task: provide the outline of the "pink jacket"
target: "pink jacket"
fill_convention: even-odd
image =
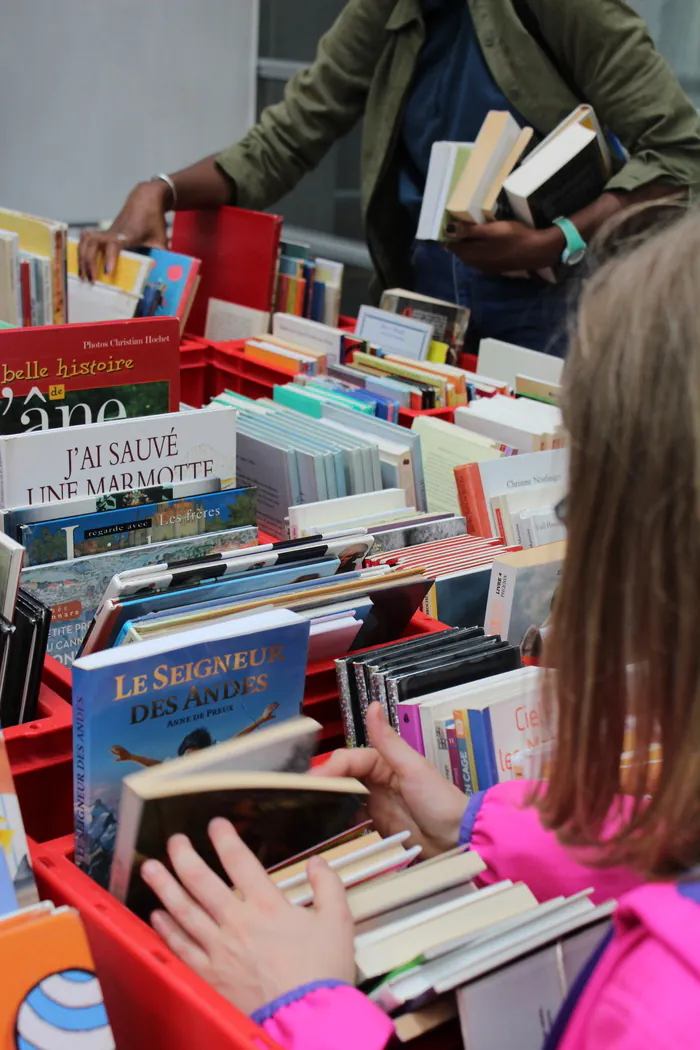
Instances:
[[[522,780],[503,784],[472,797],[463,817],[461,842],[469,842],[487,864],[482,885],[509,878],[526,882],[540,901],[595,886],[594,902],[619,899],[612,938],[570,997],[547,1044],[547,1050],[685,1050],[700,1047],[700,882],[642,885],[639,879],[623,869],[595,870],[585,866],[585,857],[574,857],[559,845],[554,835],[543,829],[536,811],[523,805],[531,786]],[[295,990],[253,1016],[284,1050],[385,1050],[394,1029],[390,1020],[356,989],[328,982]]]

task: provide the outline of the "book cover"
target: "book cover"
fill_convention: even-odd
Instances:
[[[433,327],[433,340],[447,344],[453,350],[461,349],[469,322],[470,310],[455,304],[421,295],[400,289],[384,291],[380,304],[380,309],[420,321]]]
[[[140,247],[136,252],[151,260],[153,267],[148,276],[142,296],[136,311],[136,317],[173,317],[182,320],[194,293],[194,283],[200,268],[200,260],[184,254],[153,247]]]
[[[495,458],[489,461],[467,462],[453,469],[460,509],[466,519],[469,533],[484,536],[498,535],[498,528],[490,504],[493,497],[501,494],[532,489],[542,485],[555,486],[565,484],[568,467],[568,450],[564,448]]]
[[[0,506],[9,507],[51,502],[201,478],[219,477],[223,487],[234,487],[236,472],[236,409],[219,408],[206,412],[176,412],[135,419],[120,419],[98,424],[70,427],[55,433],[43,430],[0,437]]]
[[[282,223],[280,216],[233,207],[224,207],[213,211],[179,211],[175,217],[171,244],[172,250],[201,260],[201,280],[189,318],[188,331],[201,336],[205,328],[208,302],[211,297],[271,314],[276,279]]]
[[[235,529],[119,551],[31,567],[22,571],[21,586],[53,611],[47,653],[69,667],[77,655],[79,648],[101,602],[108,584],[115,574],[127,569],[151,565],[163,562],[187,561],[242,547],[255,546],[257,542],[257,528],[244,527]]]
[[[78,913],[70,908],[37,907],[0,925],[0,955],[3,961],[1,973],[3,992],[0,1014],[0,1047],[4,1050],[58,1050],[61,1046],[85,1050],[114,1050],[115,1045],[87,937]]]
[[[194,481],[176,482],[170,485],[127,490],[80,498],[53,503],[37,504],[30,506],[10,508],[2,512],[2,529],[12,538],[17,539],[23,526],[70,516],[89,515],[173,500],[179,500],[221,491],[221,483],[219,478],[208,478]]]
[[[210,630],[172,635],[162,643],[134,645],[77,661],[73,669],[75,784],[76,863],[103,886],[107,886],[115,839],[122,779],[129,774],[258,730],[262,726],[298,716],[304,690],[310,623],[282,610],[226,624]]]
[[[0,366],[0,434],[9,435],[178,411],[180,398],[179,349],[179,327],[173,319],[162,318],[12,329],[3,333]]]
[[[5,915],[36,903],[39,899],[30,862],[30,857],[19,804],[4,739],[0,732],[0,915]]]
[[[523,658],[539,657],[543,634],[547,629],[556,590],[563,569],[566,545],[565,540],[560,542],[501,556],[493,561],[485,621],[485,631],[499,634],[521,650]]]
[[[213,533],[244,526],[256,527],[257,490],[253,488],[238,488],[192,497],[99,512],[89,515],[58,519],[21,527],[21,541],[25,549],[25,567],[81,557],[209,533]]]

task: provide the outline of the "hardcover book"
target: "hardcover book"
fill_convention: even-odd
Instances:
[[[52,620],[47,653],[69,667],[75,658],[112,577],[120,571],[164,562],[187,561],[238,548],[255,546],[257,539],[257,528],[244,527],[234,529],[97,555],[31,567],[22,571],[21,586],[52,610]]]
[[[135,419],[121,419],[97,424],[76,426],[56,433],[43,431],[0,437],[0,507],[32,505],[177,482],[218,477],[224,487],[234,487],[236,471],[236,410],[222,407],[208,412],[176,412]]]
[[[54,520],[20,527],[20,538],[25,550],[25,567],[119,550],[246,526],[256,527],[256,488],[225,489],[202,496],[179,499]]]
[[[310,624],[287,610],[275,610],[204,630],[174,634],[163,640],[126,647],[79,659],[73,669],[75,784],[76,863],[101,884],[107,886],[117,827],[117,816],[122,780],[126,775],[258,730],[262,726],[298,716],[303,696]]]
[[[180,397],[179,352],[179,329],[176,319],[159,318],[74,325],[18,328],[3,332],[0,362],[0,433],[5,435],[160,414],[177,411]]]

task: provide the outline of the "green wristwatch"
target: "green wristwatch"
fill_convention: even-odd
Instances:
[[[553,225],[557,226],[564,235],[566,242],[566,247],[561,257],[562,263],[572,267],[578,265],[584,258],[586,254],[588,246],[575,225],[570,219],[562,217],[554,221]]]

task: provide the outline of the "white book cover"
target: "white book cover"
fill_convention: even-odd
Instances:
[[[305,534],[307,527],[319,528],[327,523],[336,523],[345,519],[355,520],[361,511],[364,517],[384,511],[389,512],[406,508],[406,495],[404,489],[387,489],[372,493],[366,493],[310,504],[289,507],[289,526],[290,538],[294,539]]]
[[[470,983],[457,991],[457,1001],[465,1050],[533,1050],[541,1050],[566,995],[560,964],[559,945],[550,945],[533,954]]]
[[[493,338],[487,338],[480,341],[476,374],[495,378],[507,384],[510,388],[515,389],[516,376],[523,375],[554,385],[560,385],[564,362],[563,359]]]
[[[204,337],[213,341],[220,341],[246,339],[263,335],[269,333],[270,321],[270,313],[254,309],[230,302],[211,297],[208,304]]]
[[[493,497],[500,494],[521,491],[544,485],[560,486],[566,484],[569,459],[568,448],[560,448],[533,453],[502,457],[479,463],[479,471],[483,495],[493,535],[498,533],[497,524],[491,510],[490,502]]]
[[[68,298],[71,323],[88,323],[129,319],[133,318],[139,303],[139,297],[118,287],[98,282],[83,281],[79,277],[68,274]]]
[[[340,364],[341,351],[345,334],[341,330],[316,321],[294,315],[283,313],[274,313],[272,323],[272,335],[326,354],[329,364]]]
[[[385,353],[398,355],[413,360],[427,360],[433,336],[433,326],[424,322],[402,316],[377,308],[364,305],[360,307],[355,335],[381,348]]]
[[[469,462],[501,459],[503,455],[494,442],[487,441],[484,437],[433,417],[416,417],[411,430],[420,437],[426,485],[427,509],[432,512],[442,512],[461,513],[454,473],[455,468]]]
[[[199,479],[219,477],[223,488],[236,487],[236,409],[223,407],[211,412],[172,413],[43,431],[36,431],[0,437],[0,507],[23,506]]]

